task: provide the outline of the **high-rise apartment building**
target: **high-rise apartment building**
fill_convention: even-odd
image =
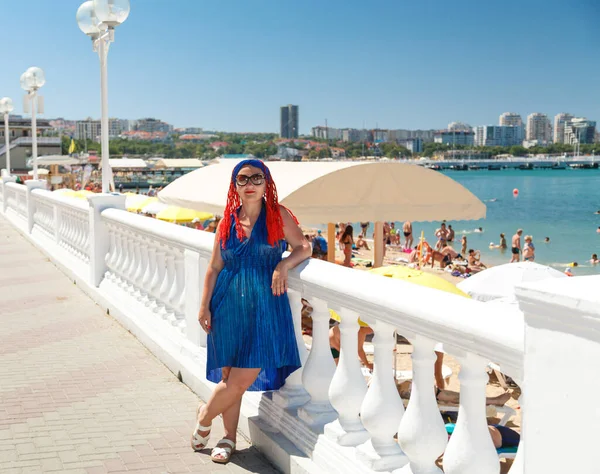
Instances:
[[[452,131],[472,131],[473,129],[471,126],[465,123],[461,122],[451,122],[448,126],[447,130]]]
[[[523,126],[522,118],[518,113],[510,112],[506,112],[499,116],[499,126]]]
[[[101,121],[88,118],[85,120],[76,122],[75,127],[75,139],[81,140],[86,139],[94,141],[99,141],[101,136]],[[109,118],[109,137],[111,138],[118,137],[123,132],[121,120],[114,118]]]
[[[280,109],[280,134],[281,138],[298,138],[299,134],[299,119],[298,106],[289,104],[286,106],[282,106]]]
[[[340,129],[329,127],[318,126],[312,128],[311,132],[312,136],[319,139],[334,140],[342,140],[342,130]]]
[[[590,144],[595,142],[596,128],[596,122],[583,118],[574,118],[565,123],[564,138],[564,143],[572,145],[581,144]]]
[[[474,141],[476,146],[506,146],[521,145],[523,141],[522,126],[501,126],[490,125],[475,127],[474,132],[475,132]]]
[[[554,143],[565,143],[565,124],[569,121],[575,117],[571,114],[567,113],[560,113],[555,116],[554,121],[554,136],[553,134]]]
[[[150,133],[157,132],[161,132],[168,133],[173,131],[173,126],[160,120],[153,118],[144,118],[136,121],[136,122],[133,128],[134,131],[141,131]]]
[[[552,128],[551,123],[546,114],[540,113],[531,113],[527,118],[526,140],[531,141],[535,140],[539,143],[550,143],[552,140]]]
[[[459,145],[474,146],[474,132],[471,130],[449,130],[440,130],[435,133],[434,140],[435,143],[441,143],[451,145]]]

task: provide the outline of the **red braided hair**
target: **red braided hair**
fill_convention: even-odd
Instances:
[[[246,166],[250,166],[258,168],[262,170],[265,176],[266,190],[263,198],[266,209],[267,240],[269,245],[273,246],[279,241],[284,239],[283,221],[278,200],[277,190],[269,169],[262,161],[254,159],[241,161],[233,170],[227,197],[227,202],[223,218],[220,224],[218,235],[222,248],[225,248],[227,242],[230,236],[232,219],[235,221],[235,226],[237,238],[242,242],[246,237],[239,219],[238,210],[242,204],[238,193],[236,189],[236,179],[237,175],[242,168]],[[299,223],[291,211],[283,206],[288,211],[296,223]]]

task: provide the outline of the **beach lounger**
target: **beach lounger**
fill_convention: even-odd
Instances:
[[[504,447],[496,449],[499,459],[514,459],[516,456],[519,447]],[[448,423],[444,425],[449,436],[454,432],[455,425],[454,423]]]

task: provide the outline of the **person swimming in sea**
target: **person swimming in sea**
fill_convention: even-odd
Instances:
[[[597,254],[593,253],[595,254],[592,254],[590,261],[591,264],[595,265],[599,263],[600,263],[600,259],[599,261]]]
[[[544,242],[546,243],[550,243],[550,239],[549,237],[545,237]]]
[[[502,232],[500,235],[500,243],[498,244],[497,245],[492,242],[490,242],[490,248],[496,248],[504,250],[507,249],[507,245],[504,232],[503,234]]]
[[[483,228],[482,227],[478,227],[478,228],[473,231],[473,232],[477,233],[481,233],[483,232]]]

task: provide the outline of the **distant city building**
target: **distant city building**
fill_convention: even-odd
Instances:
[[[152,133],[155,132],[160,132],[169,133],[173,131],[173,126],[169,124],[154,118],[145,118],[135,121],[132,131],[140,131]]]
[[[388,137],[389,141],[393,141],[398,142],[398,140],[403,140],[413,138],[419,138],[425,143],[433,143],[436,130],[414,130],[399,129],[395,130],[388,130]]]
[[[539,146],[544,146],[548,144],[548,142],[535,139],[533,140],[525,140],[522,142],[522,146],[527,149],[532,147]]]
[[[280,108],[280,136],[283,138],[298,138],[299,134],[299,117],[298,106],[289,104]]]
[[[101,121],[88,118],[85,120],[77,121],[75,125],[75,139],[82,140],[86,139],[94,141],[100,141],[101,135]],[[113,118],[109,118],[109,137],[112,138],[119,137],[123,132],[121,125],[121,120]]]
[[[527,118],[526,141],[537,141],[540,143],[550,143],[552,140],[552,128],[551,123],[546,114],[540,113],[531,113]]]
[[[452,131],[472,131],[473,129],[471,126],[462,122],[451,122],[448,126],[447,130]]]
[[[434,133],[434,143],[441,143],[451,145],[460,145],[473,146],[475,133],[471,130],[440,130]]]
[[[565,143],[565,124],[569,121],[575,117],[571,114],[567,113],[560,113],[555,116],[554,121],[554,130],[553,137],[554,143]]]
[[[596,122],[583,118],[574,118],[565,123],[564,143],[572,145],[578,144],[590,144],[595,142],[596,132]]]
[[[372,132],[373,138],[373,142],[376,143],[383,143],[388,142],[388,130],[377,129],[373,129]]]
[[[423,152],[423,140],[420,138],[410,138],[406,139],[397,140],[397,143],[402,146],[403,146],[414,154]]]
[[[183,129],[183,133],[186,134],[199,135],[203,134],[203,129],[199,127],[190,127]]]
[[[329,127],[318,126],[312,128],[311,133],[314,138],[330,140],[342,140],[342,130],[340,129]]]
[[[372,131],[364,129],[341,129],[342,135],[341,139],[345,142],[372,142],[373,138]]]
[[[506,112],[499,116],[499,125],[504,126],[523,126],[522,118],[518,113],[510,112]]]
[[[475,127],[474,144],[477,146],[508,146],[521,145],[523,140],[523,126],[502,126],[488,125]]]

